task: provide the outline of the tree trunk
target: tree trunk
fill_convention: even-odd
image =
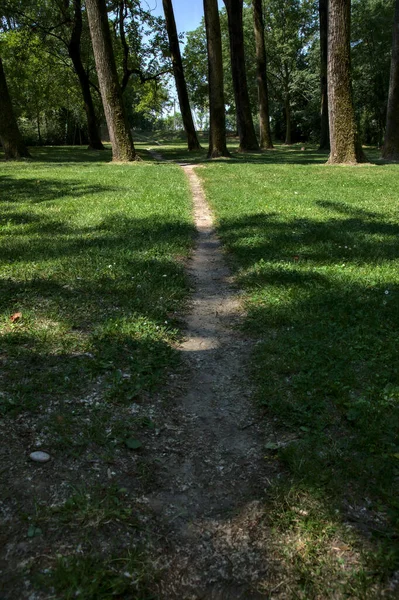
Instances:
[[[265,41],[264,34],[264,25],[262,4],[262,0],[253,0],[254,31],[255,35],[256,51],[257,77],[259,106],[260,132],[260,145],[261,149],[272,149],[273,147],[270,126],[267,75],[267,62]]]
[[[253,151],[259,151],[259,146],[254,127],[253,122],[247,83],[244,46],[243,25],[243,0],[223,0],[227,10],[229,34],[232,75],[236,108],[239,125],[240,145],[240,152]]]
[[[0,138],[4,151],[6,160],[14,160],[30,156],[29,152],[21,136],[13,110],[7,84],[1,57],[0,58]]]
[[[119,84],[108,21],[107,9],[105,0],[86,0],[86,6],[93,49],[100,90],[107,124],[113,151],[113,160],[120,161],[132,161],[136,159],[136,154],[133,141],[124,106],[121,89]]]
[[[329,0],[328,29],[328,77],[330,138],[331,150],[329,160],[330,164],[353,164],[366,161],[362,150],[358,136],[354,110],[351,77],[350,52],[350,12],[351,4],[350,0]]]
[[[40,113],[38,108],[36,108],[36,123],[37,127],[38,143],[39,146],[42,146],[43,144],[41,133],[40,118]]]
[[[207,41],[208,65],[209,94],[210,114],[210,126],[208,158],[216,158],[222,156],[226,157],[230,156],[226,146],[226,126],[225,109],[222,53],[221,32],[219,14],[217,0],[204,0],[204,6],[205,22]]]
[[[285,116],[286,132],[284,145],[292,145],[292,132],[291,109],[291,101],[290,92],[288,87],[285,94]]]
[[[396,0],[393,33],[392,53],[390,79],[389,89],[385,139],[382,151],[382,157],[387,160],[395,161],[399,161],[399,0]]]
[[[189,151],[201,149],[196,132],[191,111],[189,99],[181,55],[179,41],[173,8],[172,0],[163,0],[163,6],[170,49],[176,86],[183,123],[184,128],[187,136],[188,148]]]
[[[328,40],[328,0],[319,0],[320,37],[320,77],[321,99],[321,110],[320,114],[321,118],[320,125],[321,125],[319,150],[330,150],[329,129],[328,104],[327,68]]]
[[[73,25],[70,40],[68,46],[68,52],[79,80],[84,102],[84,107],[86,114],[88,130],[89,148],[96,150],[105,150],[100,138],[98,125],[95,113],[93,100],[92,98],[89,79],[82,62],[81,55],[82,16],[82,5],[81,0],[73,0],[74,12]]]

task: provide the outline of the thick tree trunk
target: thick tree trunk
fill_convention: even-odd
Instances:
[[[319,150],[330,150],[329,129],[328,104],[327,68],[328,42],[328,0],[319,0],[320,39],[320,77],[321,99],[321,110],[320,114],[321,118],[320,125],[321,125]]]
[[[0,58],[0,138],[4,151],[6,160],[14,160],[30,156],[29,152],[21,136],[13,110],[7,84],[1,57]]]
[[[205,22],[207,41],[208,65],[209,94],[210,112],[210,129],[208,158],[226,157],[230,156],[226,146],[226,124],[225,111],[223,65],[220,21],[217,0],[204,0],[204,6]]]
[[[247,83],[244,46],[243,25],[243,0],[223,0],[227,10],[229,34],[233,84],[236,108],[239,126],[240,146],[239,150],[243,152],[250,151],[259,151],[259,146],[254,127],[253,122]]]
[[[84,107],[86,114],[88,130],[89,148],[97,150],[105,150],[101,141],[91,92],[89,79],[82,62],[81,55],[82,16],[81,5],[81,0],[74,0],[74,14],[73,25],[70,40],[68,46],[68,52],[74,66],[75,71],[78,77],[84,101]]]
[[[183,123],[184,128],[187,136],[188,148],[189,151],[201,149],[196,132],[190,106],[189,98],[184,73],[179,41],[173,8],[172,0],[163,0],[163,5],[169,42],[169,46],[171,55],[176,86]]]
[[[366,161],[359,141],[354,111],[351,78],[350,53],[350,12],[351,4],[350,0],[329,0],[328,29],[328,78],[329,112],[330,143],[331,147],[329,164],[339,164],[343,163],[352,164]]]
[[[387,160],[395,161],[399,161],[399,0],[396,0],[393,33],[392,54],[387,114],[385,139],[382,151],[382,157]]]
[[[260,145],[261,149],[272,149],[273,147],[270,126],[267,75],[267,62],[265,41],[264,34],[264,24],[262,4],[262,0],[253,0],[254,31],[255,35],[256,51],[257,75],[259,106],[260,132]]]
[[[113,160],[120,161],[132,161],[136,159],[136,154],[131,133],[124,106],[121,89],[119,84],[108,21],[107,9],[105,0],[86,0],[86,6],[93,49],[102,100],[113,152]]]

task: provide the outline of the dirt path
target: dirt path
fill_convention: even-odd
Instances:
[[[160,584],[160,598],[188,600],[203,598],[249,599],[266,597],[259,593],[263,580],[268,579],[267,532],[261,525],[264,513],[261,499],[264,495],[271,472],[266,473],[263,448],[266,434],[257,427],[258,418],[251,401],[251,391],[246,372],[251,342],[240,334],[236,327],[242,316],[240,297],[231,285],[231,277],[213,226],[213,218],[194,167],[189,165],[182,165],[190,184],[193,198],[195,222],[198,234],[196,247],[189,265],[194,291],[191,310],[186,321],[185,341],[180,348],[190,373],[183,396],[177,398],[168,418],[166,439],[158,492],[150,496],[149,502],[160,518],[163,542],[167,545],[164,556],[165,576]]]

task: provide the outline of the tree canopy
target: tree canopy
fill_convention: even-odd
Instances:
[[[105,122],[85,3],[81,0],[0,0],[0,52],[14,113],[22,136],[27,144],[86,144],[101,149],[99,127]],[[129,128],[149,131],[170,126],[170,108],[176,97],[172,74],[181,74],[186,83],[189,97],[181,110],[185,115],[182,123],[190,123],[190,103],[196,126],[206,131],[209,127],[209,95],[207,43],[204,19],[195,31],[171,33],[163,17],[155,16],[147,5],[139,0],[107,0],[106,7],[117,74]],[[320,117],[321,96],[324,90],[320,80],[326,75],[319,43],[326,25],[320,25],[319,12],[325,2],[313,0],[263,0],[256,4],[262,8],[265,50],[264,85],[267,90],[268,117],[273,138],[289,144],[295,142],[319,143],[322,129],[325,148],[325,125]],[[395,0],[352,0],[350,41],[351,79],[355,115],[360,141],[365,144],[382,145],[385,137]],[[258,97],[260,76],[254,28],[254,7],[252,1],[235,0],[237,7],[243,10],[243,19],[237,30],[243,29],[243,43],[229,42],[239,37],[231,30],[237,25],[229,22],[226,6],[219,11],[223,69],[223,86],[227,130],[242,135],[245,120],[250,130],[251,119],[258,133],[260,125]],[[241,117],[242,109],[237,103],[244,90],[244,79],[248,85],[248,98],[244,122]],[[179,51],[177,39],[186,43],[182,49],[183,61],[177,70]],[[244,68],[234,59],[241,45],[244,64]],[[173,1],[163,3],[173,15]],[[192,140],[196,134],[190,126]],[[174,127],[180,121],[173,118]],[[254,139],[251,148],[258,146]]]

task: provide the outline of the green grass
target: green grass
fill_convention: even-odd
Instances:
[[[53,597],[71,600],[78,597],[84,600],[106,600],[110,598],[130,598],[136,600],[155,600],[155,596],[149,591],[151,574],[148,570],[148,565],[138,552],[131,551],[124,557],[117,556],[106,560],[95,554],[86,557],[76,556],[59,557],[53,564],[35,577],[38,587],[49,590]]]
[[[399,368],[397,351],[399,344],[399,234],[397,196],[398,167],[391,165],[348,167],[326,167],[316,153],[308,165],[307,152],[282,148],[266,155],[238,156],[233,161],[205,164],[198,172],[203,180],[207,196],[216,212],[219,232],[239,284],[246,294],[247,316],[245,327],[256,339],[252,370],[257,386],[257,401],[266,410],[267,420],[275,419],[278,434],[291,429],[294,440],[278,447],[278,456],[287,470],[284,496],[317,498],[334,516],[335,527],[350,522],[362,540],[365,557],[346,578],[345,593],[356,596],[398,568],[399,502]],[[328,591],[322,592],[326,571],[322,565],[326,552],[320,552],[319,561],[301,563],[297,593],[303,598],[328,597],[342,588],[338,575],[330,569],[332,580]],[[292,520],[282,518],[280,492],[271,511],[277,536],[286,536],[285,551],[295,550],[295,542],[287,534],[297,531]],[[318,550],[317,537],[323,538],[325,518],[321,509],[311,537],[314,551]],[[291,505],[301,510],[301,503],[293,500]]]
[[[114,485],[110,485],[106,487],[98,486],[90,488],[81,486],[73,490],[71,494],[62,505],[60,505],[51,510],[45,518],[56,516],[59,523],[90,527],[98,527],[105,523],[115,521],[123,521],[128,523],[132,526],[137,526],[137,519],[134,518],[132,507],[127,504],[124,500],[128,500],[127,490],[121,489]]]
[[[10,516],[3,537],[12,548],[23,539],[28,539],[23,561],[10,556],[8,574],[3,577],[4,591],[22,597],[30,583],[58,598],[101,598],[118,597],[151,598],[147,583],[151,577],[146,554],[134,549],[140,545],[135,532],[144,517],[133,508],[134,498],[154,481],[153,458],[145,446],[158,425],[147,414],[147,407],[162,390],[166,375],[180,364],[176,344],[180,337],[178,313],[184,309],[190,289],[183,265],[193,246],[194,231],[191,215],[191,200],[185,175],[176,165],[155,165],[147,154],[148,160],[128,165],[109,164],[110,150],[100,153],[78,148],[32,148],[33,161],[0,162],[0,362],[0,415],[8,428],[7,444],[2,449],[15,457],[10,469],[1,470],[1,499]],[[40,448],[50,453],[52,460],[42,469],[28,460],[29,453]],[[10,318],[18,312],[22,315],[14,321]]]
[[[176,324],[167,317],[181,306],[187,295],[187,284],[181,263],[176,258],[186,257],[191,247],[192,229],[186,181],[177,168],[172,166],[156,167],[145,163],[122,166],[83,161],[84,151],[68,154],[65,149],[55,149],[56,158],[71,156],[72,162],[53,163],[54,150],[39,149],[37,162],[0,165],[2,193],[0,224],[2,233],[1,256],[0,320],[2,332],[0,351],[3,359],[3,391],[0,408],[3,413],[29,410],[40,411],[47,402],[88,394],[95,379],[101,378],[105,381],[106,400],[110,402],[131,402],[144,392],[153,390],[176,357],[172,347],[177,335]],[[12,324],[10,316],[22,312],[22,317]]]
[[[134,597],[150,600],[153,576],[147,558],[130,536],[142,525],[133,500],[136,488],[154,485],[151,457],[145,454],[145,442],[158,426],[144,409],[178,360],[174,346],[179,337],[179,322],[175,317],[187,300],[189,288],[182,263],[191,250],[193,235],[188,187],[183,173],[175,165],[145,161],[132,165],[106,164],[111,154],[68,148],[36,148],[33,161],[0,164],[0,328],[0,411],[12,433],[6,444],[22,471],[11,471],[0,497],[14,516],[5,523],[12,543],[28,538],[29,581],[56,598]],[[290,598],[376,598],[390,593],[389,580],[398,567],[399,481],[399,369],[397,354],[399,340],[397,166],[382,164],[374,150],[367,151],[377,166],[325,167],[326,155],[311,148],[279,147],[273,152],[249,155],[234,153],[232,159],[208,162],[205,151],[189,154],[173,139],[158,149],[166,158],[200,163],[206,193],[217,214],[219,232],[247,304],[246,330],[255,337],[252,371],[257,387],[257,400],[269,422],[275,423],[277,443],[265,448],[265,461],[280,462],[284,474],[269,492],[267,521],[275,537],[270,553],[280,565],[285,578],[279,590]],[[19,457],[40,444],[54,459],[32,477]],[[26,567],[20,558],[7,591],[23,590]],[[122,481],[111,470],[120,464]],[[137,146],[144,157],[149,142]],[[143,442],[144,451],[134,449],[134,441]],[[129,410],[132,405],[144,408],[138,414]],[[23,315],[13,323],[9,317],[16,313]],[[22,491],[33,482],[33,494]]]

